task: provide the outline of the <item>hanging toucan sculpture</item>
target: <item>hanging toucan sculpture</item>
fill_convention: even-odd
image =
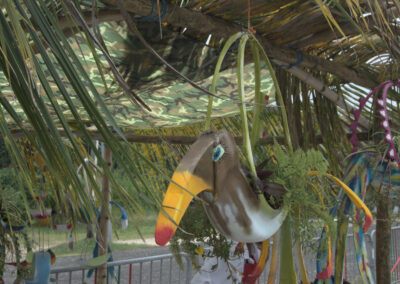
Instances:
[[[198,195],[203,201],[205,210],[213,226],[222,234],[229,239],[240,242],[263,242],[261,255],[258,264],[251,274],[255,277],[262,273],[267,257],[268,239],[277,232],[284,220],[285,215],[282,210],[273,209],[264,197],[255,187],[253,182],[250,182],[240,164],[239,155],[235,141],[231,134],[225,130],[220,130],[216,132],[208,132],[201,134],[197,140],[191,147],[181,161],[173,175],[162,204],[162,209],[159,214],[155,231],[155,240],[158,245],[164,246],[173,235],[192,199]]]

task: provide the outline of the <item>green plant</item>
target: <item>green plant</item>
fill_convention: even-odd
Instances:
[[[229,250],[233,241],[228,240],[215,229],[210,222],[200,201],[194,201],[189,207],[181,221],[179,228],[171,239],[170,242],[170,248],[174,255],[179,265],[182,265],[182,260],[179,254],[182,251],[186,252],[192,259],[192,263],[196,263],[195,258],[198,255],[202,255],[204,247],[213,247],[212,251],[206,251],[204,255],[210,257],[215,256],[224,260],[229,260]]]
[[[273,173],[270,177],[271,181],[281,184],[287,191],[283,197],[283,210],[287,211],[287,216],[296,236],[301,238],[304,245],[311,246],[312,240],[326,223],[331,228],[330,233],[333,237],[334,231],[333,219],[328,213],[328,209],[335,203],[334,196],[327,190],[322,190],[331,188],[331,185],[323,180],[320,180],[317,188],[321,190],[320,194],[324,202],[322,204],[318,194],[315,190],[314,186],[316,181],[311,179],[310,174],[311,171],[316,171],[322,174],[327,172],[329,164],[321,152],[313,149],[306,151],[299,149],[295,151],[291,154],[284,150],[276,143],[272,150],[274,154],[273,161],[267,164],[266,168]]]

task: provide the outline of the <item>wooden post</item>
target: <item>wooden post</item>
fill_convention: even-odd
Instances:
[[[390,200],[389,196],[390,192],[390,185],[389,187],[382,185],[376,188],[376,205],[377,209],[376,224],[376,251],[375,249],[376,257],[376,284],[382,284],[391,283],[391,272],[390,274],[391,266],[390,260],[391,244],[391,231],[390,208]],[[381,130],[380,121],[378,113],[380,109],[375,99],[373,105],[374,114],[375,114],[373,122],[373,133],[377,133]],[[375,146],[380,142],[378,137],[375,135],[374,142]],[[387,172],[386,174],[390,173],[390,167]]]
[[[390,260],[391,242],[391,231],[390,208],[390,200],[389,196],[390,190],[387,188],[382,188],[381,192],[377,197],[377,209],[376,232],[376,278],[377,284],[382,284],[391,283],[391,272],[390,274],[391,266]]]
[[[109,244],[108,235],[108,230],[109,218],[108,211],[109,213],[110,191],[110,184],[108,176],[105,174],[103,174],[102,183],[102,195],[104,202],[101,207],[100,218],[99,230],[98,232],[99,256],[106,254],[108,251],[108,242]],[[97,281],[98,284],[107,284],[107,264],[105,263],[98,268]],[[105,145],[104,148],[104,159],[110,169],[111,167],[111,153],[110,148]]]

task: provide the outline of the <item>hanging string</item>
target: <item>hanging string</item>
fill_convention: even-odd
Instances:
[[[161,40],[163,36],[162,31],[162,21],[160,11],[160,0],[157,0],[158,15],[159,23],[160,34],[160,38]],[[166,0],[164,0],[163,5],[163,9],[167,7],[165,1]],[[166,8],[165,10],[165,12],[164,17],[166,13]]]
[[[248,5],[247,10],[248,14],[247,17],[248,15],[248,20],[247,27],[249,32],[253,34],[257,33],[256,32],[252,26],[250,24],[251,10],[250,12],[251,8],[250,0],[248,0]]]
[[[250,0],[248,0],[248,10],[247,8],[248,14],[248,29],[250,29]]]

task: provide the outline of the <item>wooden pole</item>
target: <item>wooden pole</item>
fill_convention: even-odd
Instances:
[[[381,188],[384,189],[378,195],[376,199],[377,205],[376,236],[376,278],[377,284],[382,284],[391,283],[391,272],[390,274],[391,266],[390,260],[391,242],[391,229],[390,210],[390,206],[389,189],[385,188]]]
[[[198,136],[183,136],[161,135],[144,135],[138,134],[134,131],[124,131],[125,139],[129,142],[134,143],[157,144],[161,144],[165,143],[168,144],[191,145],[197,140]],[[277,141],[278,144],[284,144],[284,136],[266,136],[258,140],[258,145],[273,145],[274,141]],[[357,141],[366,141],[371,139],[370,133],[366,132],[357,133]],[[97,131],[88,130],[88,132],[92,139],[96,140],[103,141],[101,134]],[[26,137],[25,133],[20,130],[14,130],[10,132],[14,138],[22,138]],[[238,146],[242,145],[243,140],[243,136],[235,136],[234,139]],[[315,143],[322,143],[322,136],[318,134],[315,138]],[[83,134],[79,132],[73,131],[76,137],[84,138]],[[65,131],[59,128],[59,132],[62,137],[66,137]],[[352,133],[348,133],[346,137],[351,138]],[[122,140],[120,136],[116,137],[120,140]],[[0,133],[0,138],[3,138],[1,134]]]
[[[108,238],[109,211],[110,193],[110,184],[108,176],[104,173],[102,180],[102,196],[104,202],[101,207],[100,218],[99,230],[98,234],[99,256],[107,254],[109,241]],[[97,281],[98,284],[107,284],[107,264],[105,263],[98,268]],[[104,159],[110,169],[111,166],[111,151],[109,147],[105,145],[104,148]]]
[[[376,188],[376,205],[377,209],[376,224],[376,251],[375,249],[376,257],[376,284],[382,284],[391,283],[391,272],[390,274],[391,266],[390,260],[391,244],[391,231],[390,208],[390,200],[389,195],[390,191],[390,187],[382,185]],[[373,105],[374,114],[375,114],[373,121],[373,132],[376,133],[381,129],[379,116],[378,113],[380,109],[375,99]],[[378,138],[374,137],[375,146],[380,142]],[[389,168],[385,174],[391,173]]]

